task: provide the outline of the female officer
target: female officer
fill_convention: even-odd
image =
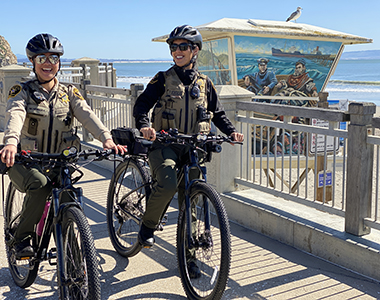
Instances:
[[[98,139],[102,142],[105,149],[112,149],[123,152],[123,147],[115,145],[109,131],[99,120],[83,98],[78,89],[71,85],[66,86],[58,82],[56,76],[61,66],[60,59],[64,52],[62,44],[55,36],[43,33],[31,38],[26,47],[26,52],[29,59],[33,64],[33,68],[36,78],[20,85],[15,85],[10,89],[7,106],[7,118],[3,141],[5,146],[0,152],[2,162],[9,166],[8,174],[15,187],[26,194],[19,225],[15,233],[16,258],[29,257],[35,254],[30,244],[30,240],[34,232],[34,228],[42,216],[46,200],[52,189],[51,180],[58,175],[58,171],[49,172],[49,180],[38,165],[28,168],[18,164],[14,165],[15,154],[18,150],[27,150],[51,153],[58,153],[69,146],[79,145],[79,140],[73,132],[72,123],[74,116]]]
[[[199,73],[195,67],[196,60],[199,52],[202,48],[202,37],[198,30],[188,25],[177,26],[171,33],[167,41],[175,65],[167,71],[156,74],[136,101],[133,114],[136,122],[136,126],[147,140],[156,140],[156,131],[177,128],[179,133],[190,134],[200,132],[209,134],[211,127],[211,121],[225,134],[237,141],[243,141],[243,135],[238,133],[227,117],[218,99],[214,86],[208,77]],[[149,154],[149,162],[153,176],[156,182],[147,204],[146,210],[139,234],[139,241],[146,247],[151,247],[154,243],[154,231],[177,189],[176,166],[182,155],[187,153],[184,145],[165,145],[155,142],[152,150]],[[189,275],[195,278],[200,276],[199,270],[194,260],[188,260]],[[184,182],[178,193],[178,199],[180,207],[184,197]],[[151,128],[148,112],[154,107]],[[192,174],[194,178],[198,174]]]

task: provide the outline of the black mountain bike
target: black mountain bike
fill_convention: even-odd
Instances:
[[[17,190],[10,181],[4,204],[3,198],[4,227],[7,257],[10,271],[15,282],[20,287],[25,288],[33,284],[37,275],[40,262],[47,261],[52,265],[57,265],[57,276],[60,299],[101,299],[98,260],[93,238],[87,219],[83,211],[82,189],[74,187],[73,184],[79,181],[84,174],[75,163],[81,158],[96,157],[91,161],[105,159],[113,151],[86,150],[78,153],[75,147],[64,150],[61,154],[29,153],[24,151],[16,156],[16,164],[39,165],[47,172],[52,168],[60,167],[60,181],[53,184],[52,195],[46,203],[44,214],[36,228],[36,233],[32,240],[32,245],[35,251],[35,256],[24,258],[20,260],[16,259],[15,251],[12,245],[13,235],[18,225],[24,199],[24,194]],[[71,196],[70,202],[60,203],[63,191]],[[52,233],[55,241],[55,246],[49,249],[49,244]],[[79,173],[75,178],[72,176],[75,171]]]
[[[234,143],[230,138],[210,135],[180,135],[173,131],[157,133],[157,140],[163,143],[179,143],[189,146],[188,160],[177,169],[178,182],[185,177],[186,198],[179,212],[177,230],[177,259],[179,271],[183,287],[189,299],[220,299],[224,292],[229,275],[231,251],[230,230],[227,214],[223,203],[218,193],[206,181],[206,169],[202,164],[211,160],[211,152],[221,152],[221,144],[225,142]],[[131,145],[132,151],[116,169],[110,183],[107,202],[107,221],[110,238],[115,249],[121,256],[128,257],[135,255],[143,248],[138,239],[138,234],[148,198],[151,191],[152,182],[149,172],[146,154],[136,151],[137,147],[131,141],[127,141]],[[189,274],[186,255],[190,252],[194,253],[201,273],[200,278],[193,278]],[[201,175],[199,179],[189,181],[189,171],[194,168],[199,170]],[[146,147],[152,143],[141,138],[135,137],[136,141]],[[117,141],[123,145],[126,141]],[[162,223],[157,229],[162,229]],[[164,217],[161,223],[165,222]]]

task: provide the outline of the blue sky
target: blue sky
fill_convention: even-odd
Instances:
[[[25,54],[25,47],[28,40],[38,33],[47,32],[57,36],[64,45],[65,53],[64,58],[78,58],[83,57],[119,59],[170,59],[167,45],[163,43],[151,42],[152,38],[169,33],[175,26],[185,24],[196,26],[223,18],[255,19],[270,20],[284,20],[300,5],[303,9],[299,22],[327,28],[373,39],[373,44],[352,45],[346,46],[345,51],[374,50],[380,50],[380,0],[349,1],[345,0],[316,0],[312,1],[300,0],[245,1],[207,0],[176,1],[114,0],[83,0],[47,1],[43,0],[27,1],[3,0],[1,4],[0,33],[10,43],[12,50],[15,54]]]

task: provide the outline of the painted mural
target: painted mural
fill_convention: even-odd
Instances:
[[[197,61],[199,70],[210,78],[215,85],[227,85],[231,84],[231,70],[229,69],[228,52],[228,39],[220,39],[218,40],[204,42]]]
[[[252,101],[301,106],[316,106],[317,102],[313,100],[286,99],[290,96],[305,97],[316,97],[323,87],[336,56],[342,43],[317,41],[270,38],[235,36],[235,56],[237,69],[238,85],[250,91],[256,95],[281,96],[281,98],[271,99],[255,99]],[[284,131],[276,132],[275,128],[261,127],[253,127],[253,147],[252,152],[258,154],[279,154],[283,153],[306,154],[307,144],[304,133]],[[282,116],[269,115],[264,117],[281,120]],[[306,122],[301,118],[293,118],[292,122],[299,123]]]
[[[332,42],[301,40],[270,38],[239,36],[235,36],[234,40],[238,81],[238,85],[247,89],[257,95],[286,96],[290,96],[313,97],[318,95],[322,88],[336,56],[342,43]],[[295,100],[267,100],[264,102],[311,106],[315,105],[316,102]]]

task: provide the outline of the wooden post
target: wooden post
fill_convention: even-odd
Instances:
[[[364,218],[371,216],[371,208],[373,169],[374,145],[367,144],[368,130],[370,128],[373,116],[376,111],[376,104],[364,102],[366,103],[353,103],[349,104],[350,122],[348,126],[347,166],[346,202],[345,223],[345,231],[354,235],[361,236],[370,233],[370,228],[364,225]]]
[[[131,95],[131,101],[130,103],[129,114],[127,110],[127,116],[129,117],[130,123],[131,124],[133,124],[132,127],[135,127],[135,121],[133,117],[133,109],[138,96],[140,95],[141,91],[145,90],[144,89],[144,85],[142,84],[132,84],[130,85]],[[127,109],[128,111],[128,107],[127,105]]]
[[[316,169],[315,171],[317,175],[318,173],[318,180],[319,178],[319,174],[321,174],[324,176],[323,181],[324,182],[323,186],[319,187],[317,187],[317,193],[316,200],[319,201],[326,203],[327,202],[332,201],[332,187],[331,185],[327,186],[325,185],[326,179],[324,175],[325,169],[325,161],[324,156],[318,154],[317,159]]]

